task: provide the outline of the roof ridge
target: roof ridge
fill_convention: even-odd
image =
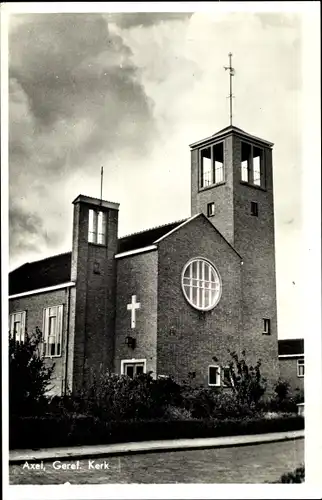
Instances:
[[[117,239],[120,240],[124,238],[147,232],[152,230],[168,226],[174,224],[178,224],[183,222],[189,219],[190,218],[186,218],[179,220],[157,226],[150,227],[150,228],[139,231],[132,233],[127,234]]]

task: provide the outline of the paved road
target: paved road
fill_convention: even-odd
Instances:
[[[10,478],[10,484],[61,484],[67,482],[74,484],[89,484],[166,483],[259,483],[272,482],[278,479],[283,473],[292,471],[304,462],[304,438],[296,440],[236,447],[209,449],[159,452],[98,458],[77,460],[63,460],[54,464],[53,461],[43,462],[44,469],[38,470],[28,469],[26,464],[16,465],[11,465],[9,470]],[[30,468],[32,463],[27,463]],[[71,468],[79,466],[78,469]]]

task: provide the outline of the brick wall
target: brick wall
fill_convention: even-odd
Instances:
[[[116,373],[120,373],[121,359],[146,359],[147,365],[146,364],[147,371],[152,371],[156,374],[156,347],[157,325],[157,289],[158,251],[152,251],[145,253],[131,256],[119,259],[117,259],[117,286],[116,319],[115,354],[114,369]],[[136,314],[136,329],[131,329],[131,312],[127,310],[127,304],[131,303],[132,294],[137,296],[137,302],[141,302],[141,307]],[[136,340],[136,348],[133,349],[125,345],[125,336],[133,336]]]
[[[280,377],[284,380],[288,381],[290,385],[290,389],[293,393],[297,388],[303,390],[304,390],[304,377],[297,377],[297,360],[305,358],[302,355],[297,358],[294,357],[290,358],[279,358],[280,373]]]
[[[196,371],[196,382],[208,385],[208,365],[213,364],[212,357],[216,355],[223,364],[228,358],[227,348],[239,350],[240,346],[244,344],[241,333],[241,268],[240,259],[227,243],[203,216],[199,216],[159,243],[158,290],[158,327],[157,350],[157,374],[162,375],[171,375],[180,381],[187,377],[188,372]],[[203,313],[195,309],[186,301],[181,288],[181,277],[183,268],[189,259],[199,256],[208,259],[216,266],[222,281],[222,295],[220,301],[213,310]]]
[[[68,309],[70,288],[66,288],[34,295],[30,295],[9,300],[9,314],[20,311],[26,311],[26,329],[29,334],[35,332],[36,326],[43,332],[43,309],[58,305],[63,305],[63,319],[62,342],[62,354],[60,357],[46,358],[46,362],[50,365],[54,362],[55,366],[52,382],[53,387],[49,394],[54,395],[61,395],[64,391],[65,387],[66,365],[66,353],[68,349]]]
[[[235,136],[233,145],[234,171],[234,247],[241,255],[243,259],[242,278],[243,306],[243,322],[245,335],[249,336],[249,355],[253,358],[262,358],[262,374],[269,379],[269,391],[279,375],[277,329],[276,281],[275,268],[274,216],[272,165],[272,151],[268,148],[264,148],[266,173],[266,185],[264,189],[242,184],[240,171],[241,157],[241,139]],[[263,317],[271,320],[271,335],[263,335]],[[258,203],[258,217],[251,215],[250,208],[251,201]]]

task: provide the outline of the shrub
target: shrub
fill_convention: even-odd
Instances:
[[[32,417],[15,417],[10,421],[9,438],[10,449],[19,448],[29,448],[105,444],[123,442],[165,439],[199,438],[254,434],[302,429],[304,425],[304,417],[296,416],[286,417],[270,420],[266,420],[259,417],[247,417],[241,420],[236,418],[224,419],[209,419],[169,420],[165,419],[116,421],[103,421],[97,417],[71,414],[40,417],[36,416]]]
[[[290,385],[288,381],[282,379],[278,379],[278,380],[274,387],[274,391],[276,395],[276,398],[281,402],[285,400],[289,395],[290,389]]]
[[[156,380],[152,378],[151,373],[138,375],[132,379],[124,375],[120,375],[111,374],[107,372],[94,377],[90,386],[76,401],[78,411],[87,415],[92,415],[107,420],[145,419],[156,418],[160,418],[164,413],[166,407],[170,405],[177,406],[180,401],[180,386],[170,378],[160,379]]]
[[[261,361],[260,358],[254,366],[248,364],[246,360],[246,354],[243,350],[241,359],[235,351],[228,351],[231,360],[221,367],[222,373],[227,374],[225,382],[226,384],[231,390],[235,398],[237,405],[247,408],[247,405],[252,412],[258,405],[266,390],[267,383],[265,378],[262,377],[260,369],[261,365]],[[214,357],[214,361],[218,361],[216,357]]]
[[[305,469],[304,465],[301,465],[301,466],[297,468],[292,472],[284,474],[281,477],[277,482],[278,483],[303,483],[305,480]]]
[[[30,335],[26,333],[24,343],[17,342],[14,338],[9,337],[9,409],[11,415],[18,414],[27,415],[42,412],[47,404],[46,393],[50,385],[50,382],[54,368],[54,364],[48,366],[40,352],[39,346],[42,334],[37,327],[36,332]]]
[[[297,413],[298,409],[298,403],[304,402],[304,392],[299,389],[297,389],[291,394],[289,382],[285,380],[279,379],[274,387],[275,395],[267,402],[266,407],[267,410],[281,412],[288,412]]]

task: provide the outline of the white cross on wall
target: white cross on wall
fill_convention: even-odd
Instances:
[[[127,304],[127,310],[131,310],[131,328],[134,329],[136,325],[136,310],[141,308],[141,304],[140,302],[136,302],[136,295],[132,295],[131,303],[129,304]]]

